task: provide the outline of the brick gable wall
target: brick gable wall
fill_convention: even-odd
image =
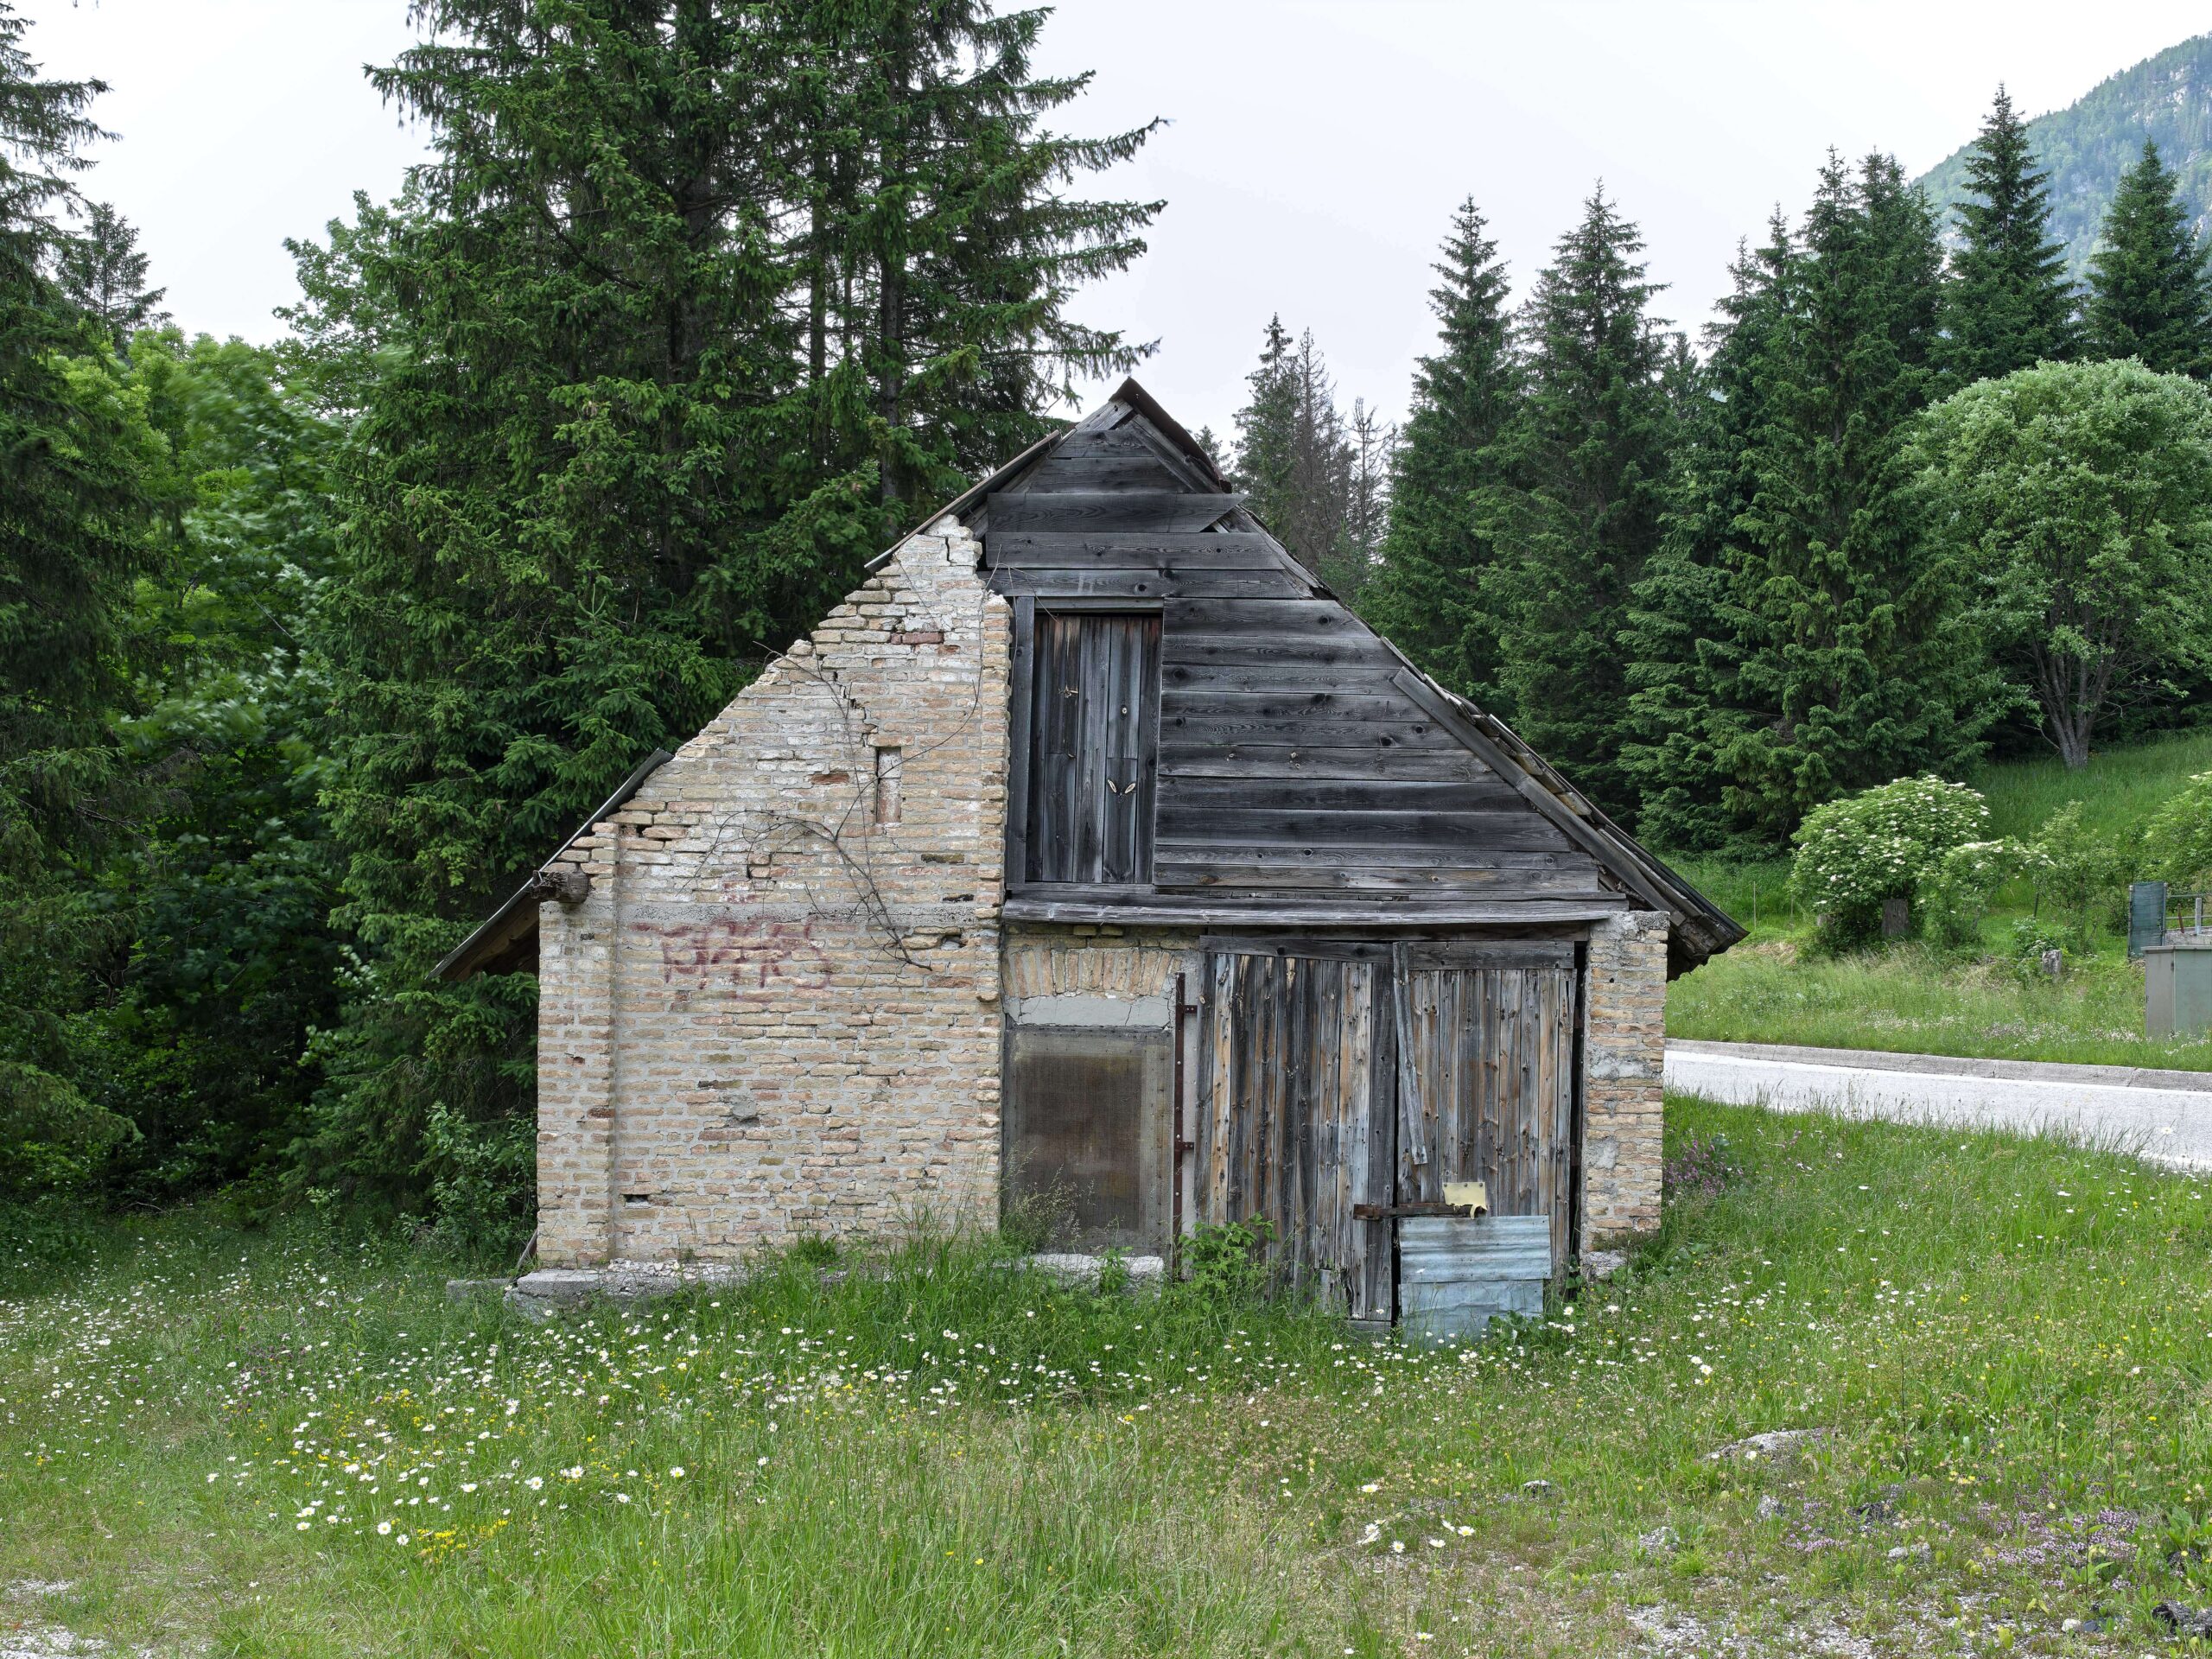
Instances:
[[[635,1260],[727,1260],[809,1231],[872,1231],[995,1212],[999,1152],[999,918],[1003,864],[1009,609],[979,578],[975,538],[948,519],[904,543],[867,583],[765,672],[563,860],[592,878],[585,901],[541,912],[538,1146],[541,1262],[558,1267]]]

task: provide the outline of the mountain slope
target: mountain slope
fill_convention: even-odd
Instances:
[[[2205,207],[2212,200],[2212,34],[2188,40],[2109,78],[2069,107],[2037,117],[2027,124],[2040,163],[2050,173],[2054,233],[2066,244],[2069,274],[2082,278],[2105,212],[2123,170],[2137,160],[2145,137],[2157,141],[2165,163],[2180,175],[2183,194],[2199,211],[2196,227],[2202,237],[2212,226]],[[1967,192],[1964,146],[1925,175],[1920,181],[1939,209],[1948,232],[1954,225],[1951,208]]]

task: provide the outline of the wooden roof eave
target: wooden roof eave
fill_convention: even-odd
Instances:
[[[1651,908],[1668,913],[1677,938],[1669,943],[1670,978],[1744,939],[1746,931],[1624,831],[1497,717],[1437,683],[1384,636],[1377,637],[1403,666],[1395,683],[1517,789],[1527,800]]]
[[[519,954],[518,947],[537,934],[540,905],[547,893],[547,869],[577,842],[626,803],[654,772],[674,756],[668,751],[657,749],[629,774],[622,785],[569,836],[496,910],[431,969],[432,978],[455,983],[483,971],[498,971]]]

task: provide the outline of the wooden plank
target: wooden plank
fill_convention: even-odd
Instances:
[[[1246,664],[1168,663],[1163,668],[1163,688],[1168,691],[1216,690],[1279,696],[1317,690],[1384,696],[1395,696],[1389,673],[1381,664],[1356,663],[1334,664],[1314,664],[1300,658],[1275,657],[1262,662]]]
[[[1408,966],[1415,969],[1530,969],[1563,970],[1573,968],[1575,946],[1566,941],[1408,941],[1403,948]]]
[[[1396,1198],[1398,1121],[1396,1071],[1399,1058],[1395,1021],[1389,1013],[1395,1001],[1395,970],[1392,963],[1377,963],[1372,969],[1368,1027],[1370,1035],[1370,1069],[1369,1086],[1369,1130],[1366,1147],[1363,1202],[1390,1204]],[[1396,1224],[1388,1221],[1362,1221],[1366,1237],[1363,1258],[1366,1269],[1365,1300],[1372,1318],[1395,1319],[1397,1309]]]
[[[1140,531],[1106,533],[1014,531],[995,527],[985,537],[987,563],[994,569],[1086,569],[1135,568],[1255,571],[1296,570],[1268,537],[1249,532],[1225,531],[1176,532]]]
[[[1325,855],[1316,849],[1297,848],[1239,848],[1232,856],[1257,867],[1306,868],[1322,856],[1342,868],[1417,870],[1493,869],[1499,871],[1548,872],[1573,876],[1592,891],[1609,891],[1596,887],[1597,865],[1587,855],[1573,850],[1497,849],[1485,846],[1440,849],[1394,847],[1386,843],[1371,849],[1351,846],[1328,849]],[[1222,844],[1216,837],[1162,838],[1160,846],[1179,858],[1197,859],[1222,855]]]
[[[1476,757],[1456,746],[1416,748],[1365,742],[1347,745],[1273,744],[1237,741],[1211,743],[1164,734],[1160,755],[1163,776],[1306,779],[1357,781],[1382,779],[1467,780],[1493,775]]]
[[[1238,496],[1160,491],[1139,493],[1076,493],[998,494],[991,499],[988,534],[1011,531],[1105,532],[1198,531],[1236,509]]]
[[[991,587],[1001,594],[1030,594],[1046,600],[1122,598],[1151,601],[1200,597],[1270,601],[1300,597],[1313,591],[1308,581],[1289,571],[1162,570],[1154,568],[1082,569],[1043,569],[1001,566],[990,574]]]
[[[1017,886],[1029,879],[1028,836],[1031,804],[1031,762],[1034,659],[1034,601],[1019,598],[1013,601],[1014,622],[1010,679],[1007,798],[1006,821],[1005,877],[1009,887]]]
[[[1313,893],[1429,896],[1441,904],[1477,898],[1501,903],[1532,899],[1625,905],[1625,901],[1579,874],[1489,867],[1444,865],[1420,868],[1344,864],[1332,860],[1329,849],[1313,849],[1301,859],[1274,862],[1228,861],[1215,849],[1185,855],[1164,845],[1155,852],[1151,893],[1162,898],[1191,892],[1207,894]]]
[[[1367,637],[1366,626],[1338,601],[1320,599],[1242,604],[1233,601],[1196,599],[1182,601],[1171,607],[1170,632],[1190,642],[1249,640],[1255,636],[1278,636],[1286,642],[1345,637]]]
[[[1434,724],[1395,691],[1379,695],[1321,685],[1287,690],[1257,687],[1162,687],[1162,715],[1180,724],[1206,722],[1231,725],[1254,719],[1355,720],[1395,727],[1408,724],[1432,729]]]
[[[1399,1164],[1395,1202],[1414,1202],[1429,1197],[1415,1172],[1430,1160],[1430,1143],[1425,1135],[1426,1116],[1421,1098],[1426,1046],[1419,1041],[1409,1004],[1411,988],[1400,951],[1393,950],[1393,997],[1391,1007],[1398,1055]]]
[[[1233,1054],[1230,1046],[1234,1030],[1227,1014],[1231,1005],[1231,964],[1224,957],[1209,963],[1207,1026],[1210,1039],[1205,1046],[1210,1069],[1210,1144],[1201,1151],[1207,1201],[1205,1218],[1219,1225],[1229,1219],[1226,1200],[1227,1131],[1233,1094]]]
[[[1279,780],[1177,776],[1163,784],[1162,794],[1184,808],[1262,809],[1292,799],[1306,810],[1441,813],[1491,810],[1522,810],[1517,797],[1493,776],[1465,780],[1311,780],[1287,792]]]
[[[1046,456],[1009,493],[1107,493],[1179,491],[1184,486],[1164,464],[1148,452],[1108,454],[1070,453],[1065,447]]]
[[[1209,842],[1242,847],[1350,845],[1373,848],[1452,848],[1536,851],[1565,849],[1564,841],[1551,824],[1522,810],[1443,812],[1396,811],[1313,811],[1188,806],[1169,791],[1160,803],[1159,836],[1164,840]]]
[[[1413,720],[1314,718],[1291,713],[1224,717],[1196,718],[1163,709],[1161,722],[1162,741],[1181,749],[1192,744],[1219,752],[1248,744],[1291,747],[1304,744],[1344,747],[1365,747],[1373,751],[1414,749],[1450,753],[1457,747],[1453,739],[1435,726]]]
[[[1137,842],[1124,880],[1133,882],[1151,880],[1156,855],[1157,808],[1159,794],[1158,757],[1160,744],[1160,673],[1163,627],[1160,619],[1150,618],[1139,637],[1141,655],[1132,693],[1138,700],[1129,733],[1141,760],[1141,795],[1129,807]]]
[[[1615,896],[1609,902],[1535,899],[1521,902],[1477,903],[1457,900],[1392,904],[1307,900],[1274,897],[1239,903],[1226,902],[1211,894],[1160,895],[1138,902],[1117,905],[1052,899],[1049,888],[1033,888],[1009,896],[1002,908],[1005,920],[1058,924],[1103,924],[1118,925],[1228,926],[1389,928],[1491,925],[1511,926],[1594,922],[1620,912],[1627,902]]]
[[[1388,677],[1402,671],[1402,665],[1383,643],[1369,633],[1327,633],[1306,628],[1267,630],[1254,633],[1224,634],[1194,632],[1184,618],[1170,628],[1166,646],[1166,660],[1176,664],[1261,667],[1292,663],[1315,667],[1380,669]]]
[[[1050,453],[1055,457],[1087,458],[1122,457],[1152,457],[1152,452],[1127,418],[1125,410],[1121,420],[1103,422],[1095,426],[1072,428]]]
[[[1389,943],[1328,938],[1308,933],[1259,933],[1243,934],[1205,934],[1199,940],[1200,948],[1209,952],[1270,957],[1294,957],[1312,960],[1350,963],[1389,961],[1392,947]]]

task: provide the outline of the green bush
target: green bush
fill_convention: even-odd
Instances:
[[[1967,842],[1942,855],[1917,887],[1914,904],[1924,931],[1939,944],[1956,948],[1980,944],[1984,920],[1997,890],[2036,865],[2037,855],[2032,849],[2010,836],[1993,840]]]
[[[1989,816],[1982,797],[1971,788],[1926,775],[1900,779],[1816,808],[1797,831],[1790,881],[1796,898],[1816,916],[1820,942],[1836,950],[1870,942],[1878,936],[1883,905],[1890,899],[1911,899],[1936,876],[1947,853],[1986,836]]]
[[[1273,1236],[1273,1225],[1263,1218],[1238,1223],[1199,1224],[1184,1242],[1182,1252],[1190,1292],[1200,1300],[1239,1305],[1259,1300],[1268,1287],[1265,1247]]]
[[[2121,838],[2098,831],[2085,820],[2083,804],[2075,800],[2054,811],[2031,848],[2039,911],[2048,907],[2050,921],[2064,929],[2063,945],[2071,950],[2088,950],[2102,903],[2106,924],[2118,921],[2123,914],[2126,886],[2134,861]]]
[[[2212,885],[2212,772],[2196,774],[2151,817],[2145,830],[2145,846],[2148,868],[2170,881],[2185,887]]]

